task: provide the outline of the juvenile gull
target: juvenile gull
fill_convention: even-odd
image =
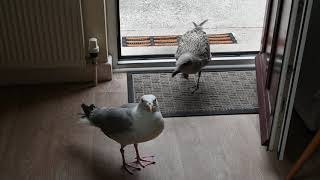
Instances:
[[[203,30],[202,25],[208,21],[206,20],[198,25],[193,22],[195,28],[187,32],[181,36],[178,42],[178,47],[175,56],[176,60],[176,67],[173,73],[172,72],[172,77],[179,73],[182,73],[184,78],[188,79],[189,74],[194,74],[198,73],[198,79],[195,88],[192,93],[199,89],[199,81],[201,76],[201,72],[202,68],[208,64],[211,59],[210,47],[208,38],[206,34]]]

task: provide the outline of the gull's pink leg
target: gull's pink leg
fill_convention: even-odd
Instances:
[[[133,172],[129,170],[128,166],[129,167],[135,170],[141,170],[141,168],[132,166],[133,165],[130,165],[127,163],[126,162],[124,154],[124,146],[121,145],[120,151],[122,156],[123,165],[122,166],[126,172],[127,171],[129,174],[133,175]]]
[[[151,158],[149,157],[153,158],[155,156],[150,156],[142,157],[140,156],[138,148],[138,144],[134,144],[135,149],[136,153],[136,161],[133,162],[136,163],[140,165],[140,166],[144,168],[145,167],[152,164],[155,164],[155,161],[150,161],[143,158]],[[145,164],[141,163],[143,162],[148,162]]]

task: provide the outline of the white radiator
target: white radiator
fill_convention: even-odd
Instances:
[[[48,68],[52,67],[85,66],[85,61],[84,40],[81,7],[81,0],[0,0],[0,67],[32,67],[36,68],[44,67]]]

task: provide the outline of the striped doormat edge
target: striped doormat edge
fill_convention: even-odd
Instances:
[[[122,46],[125,47],[138,47],[157,46],[177,46],[178,39],[180,38],[180,35],[166,35],[164,36],[126,36],[122,37]],[[234,36],[233,33],[223,33],[221,34],[208,34],[209,43],[212,44],[233,44],[237,43],[237,41]]]

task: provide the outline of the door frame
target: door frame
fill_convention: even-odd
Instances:
[[[285,103],[282,107],[286,107],[282,110],[283,120],[281,126],[281,130],[279,133],[277,143],[277,149],[278,159],[283,160],[285,152],[286,144],[291,120],[295,97],[297,87],[299,78],[300,70],[304,52],[309,25],[310,17],[313,4],[313,0],[301,0],[296,3],[296,8],[298,8],[296,16],[298,21],[297,22],[298,24],[293,25],[294,27],[292,31],[293,37],[296,37],[296,41],[293,42],[291,52],[293,53],[289,56],[288,61],[288,69],[287,73],[283,79],[283,86],[284,92],[288,92],[286,96],[282,95],[285,100],[281,102]]]
[[[270,103],[270,98],[269,93],[266,89],[270,88],[270,80],[272,71],[271,71],[274,64],[276,50],[276,46],[281,19],[281,13],[283,1],[281,0],[267,0],[264,26],[263,35],[261,43],[261,50],[255,59],[256,71],[257,90],[259,109],[260,130],[261,140],[261,144],[268,147],[271,133],[271,128],[273,123],[271,115],[273,110]],[[271,22],[272,13],[275,13],[275,17],[274,22]],[[268,52],[267,47],[269,43],[271,47],[270,52]],[[275,12],[273,12],[273,8],[276,4]],[[272,32],[271,37],[269,37],[270,32]],[[271,24],[274,27],[271,30]]]
[[[277,87],[274,107],[271,108],[269,88],[270,90],[271,77],[275,62],[277,48],[278,38],[277,34],[273,35],[270,54],[267,54],[266,49],[268,41],[267,38],[269,31],[280,33],[279,29],[282,17],[281,13],[277,13],[274,29],[272,30],[268,27],[265,27],[264,37],[262,43],[263,43],[261,51],[256,58],[257,84],[259,107],[260,105],[259,114],[260,122],[261,142],[270,151],[277,150],[278,159],[283,159],[286,142],[289,129],[291,116],[295,94],[304,48],[313,0],[299,0],[297,1],[287,2],[291,9],[288,22],[284,21],[284,23],[288,23],[283,55],[281,63],[279,82]],[[266,18],[265,25],[270,26],[270,18]],[[282,6],[276,9],[281,12],[283,4],[277,4]],[[267,7],[272,8],[272,2],[269,2],[270,6]],[[284,0],[279,0],[280,3],[284,3]]]

